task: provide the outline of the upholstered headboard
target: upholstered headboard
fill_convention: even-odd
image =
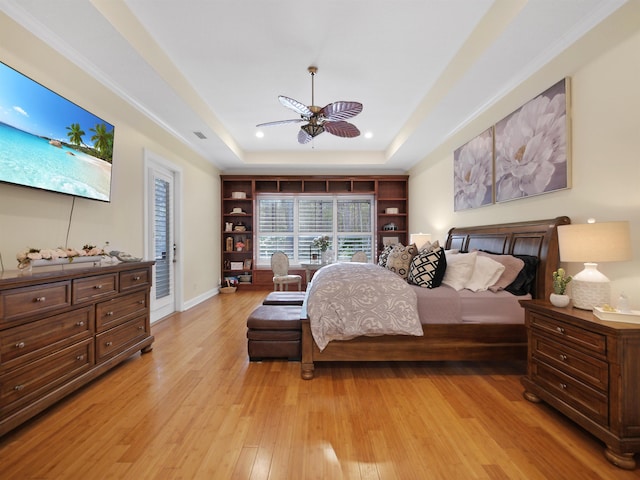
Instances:
[[[553,219],[468,227],[455,227],[450,229],[445,245],[445,249],[458,249],[463,252],[475,250],[481,250],[497,254],[524,255],[534,256],[538,258],[538,263],[533,294],[534,298],[543,298],[548,299],[552,290],[552,274],[559,264],[559,256],[557,226],[571,223],[567,216],[561,216]]]

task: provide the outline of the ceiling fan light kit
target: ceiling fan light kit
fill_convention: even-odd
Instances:
[[[314,105],[314,77],[317,72],[317,67],[311,65],[308,69],[312,79],[312,86],[311,105],[309,106],[291,98],[282,95],[277,98],[282,105],[301,115],[299,119],[291,119],[258,124],[257,127],[271,126],[292,123],[308,122],[301,126],[298,135],[298,143],[305,144],[325,131],[333,135],[345,138],[351,138],[359,136],[360,132],[356,126],[345,121],[359,114],[363,108],[361,103],[350,101],[339,101],[331,103],[322,108]]]

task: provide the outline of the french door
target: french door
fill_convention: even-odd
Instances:
[[[176,231],[176,190],[175,186],[176,178],[176,173],[151,155],[147,155],[147,203],[146,214],[147,218],[146,241],[147,258],[152,258],[155,262],[153,270],[153,281],[151,291],[151,323],[170,314],[177,310],[176,281],[178,263]]]

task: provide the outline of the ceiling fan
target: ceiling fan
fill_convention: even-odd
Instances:
[[[312,85],[311,105],[307,106],[297,100],[281,95],[278,98],[281,104],[299,114],[300,118],[269,122],[256,125],[258,127],[271,126],[292,123],[307,123],[301,126],[298,135],[298,143],[305,144],[325,131],[336,136],[350,138],[359,136],[360,132],[356,126],[344,121],[359,114],[364,107],[361,103],[349,101],[339,101],[331,103],[322,108],[314,105],[314,77],[318,70],[316,66],[311,66],[307,68],[311,75]]]

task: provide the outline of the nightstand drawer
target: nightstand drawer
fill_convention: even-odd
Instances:
[[[598,354],[605,355],[607,350],[606,336],[598,333],[580,328],[553,318],[540,315],[536,313],[532,313],[530,319],[532,329],[538,329],[551,335],[558,341],[570,342],[572,346],[580,347]]]
[[[609,378],[608,365],[605,361],[601,360],[580,352],[564,344],[555,342],[546,335],[541,337],[534,331],[532,338],[532,354],[534,358],[539,359],[553,366],[559,370],[586,383],[595,388],[604,392],[608,391]]]
[[[588,386],[543,362],[534,360],[531,365],[531,376],[534,382],[550,392],[557,398],[591,419],[600,425],[609,426],[608,409],[608,399],[607,395]]]

